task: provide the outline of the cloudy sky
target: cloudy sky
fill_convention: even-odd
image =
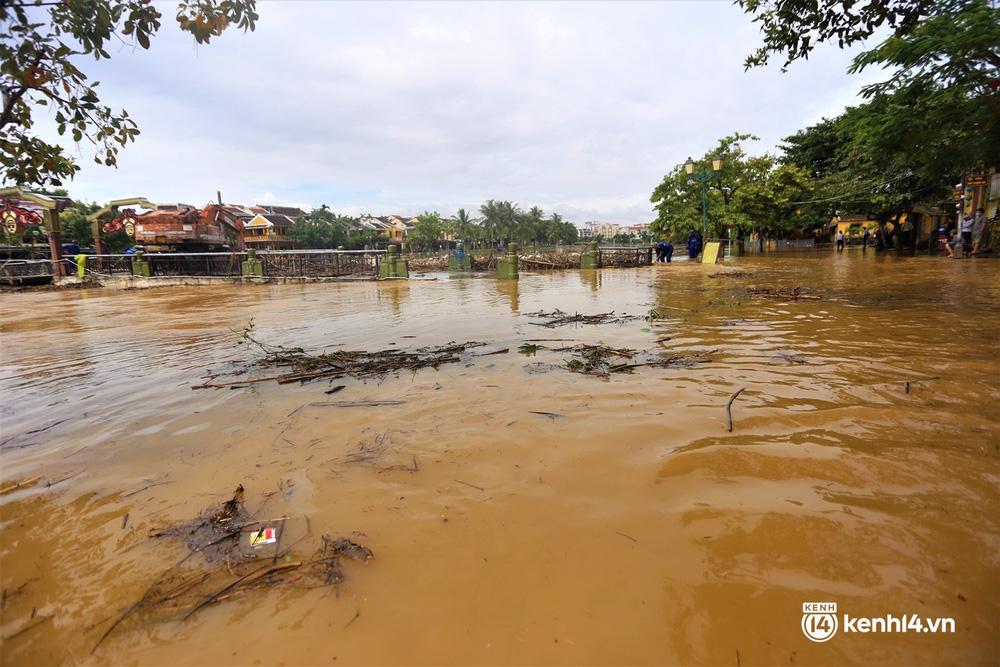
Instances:
[[[613,3],[468,3],[418,4],[266,1],[259,2],[260,20],[255,33],[229,32],[209,46],[198,47],[174,26],[170,3],[160,5],[165,24],[149,51],[120,46],[108,62],[86,64],[108,105],[129,110],[143,134],[121,154],[118,170],[96,166],[82,145],[83,170],[69,187],[76,198],[99,200],[140,195],[162,202],[206,203],[221,189],[225,202],[326,205],[342,213],[417,214],[427,209],[450,214],[460,207],[475,209],[487,198],[506,199],[560,213],[579,224],[590,219],[627,224],[651,220],[649,193],[671,166],[708,149],[720,137],[738,130],[761,136],[757,151],[772,150],[781,138],[854,102],[861,81],[844,73],[852,53],[825,47],[785,75],[775,66],[744,73],[742,62],[758,41],[757,27],[729,1]]]

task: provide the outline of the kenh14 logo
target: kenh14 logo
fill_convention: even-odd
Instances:
[[[808,602],[802,604],[803,614],[801,624],[803,632],[808,639],[819,643],[826,642],[834,636],[838,629],[837,604],[833,602]]]
[[[828,642],[841,628],[844,634],[857,633],[908,633],[953,634],[957,631],[955,619],[950,617],[926,617],[916,614],[895,615],[890,613],[883,616],[859,617],[843,613],[842,628],[837,613],[837,602],[807,602],[802,605],[803,614],[801,622],[802,631],[809,640],[819,643]]]

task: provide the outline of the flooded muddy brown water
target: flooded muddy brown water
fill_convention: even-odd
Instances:
[[[527,273],[514,283],[481,276],[404,282],[177,288],[124,292],[97,290],[6,294],[0,297],[2,468],[0,575],[4,664],[883,664],[997,664],[1000,649],[1000,262],[884,257],[850,253],[745,258],[719,268],[683,263],[634,269]],[[370,563],[346,562],[340,588],[295,586],[290,577],[228,596],[185,620],[182,613],[132,613],[97,647],[106,630],[188,551],[183,542],[149,535],[218,506],[244,485],[247,510],[308,522],[308,535],[352,536],[375,553]],[[341,379],[344,389],[328,397],[329,382],[192,390],[215,375],[221,381],[259,355],[235,334],[253,318],[257,340],[314,351],[408,349],[467,340],[487,343],[453,364],[376,379]],[[955,634],[839,634],[821,644],[803,636],[803,602],[831,601],[853,616],[915,615],[955,618]],[[567,352],[517,353],[528,338],[550,347],[596,342],[666,356],[708,352],[701,362],[594,377],[566,371]],[[528,313],[557,308],[570,313],[660,313],[661,320],[545,328]],[[800,288],[815,299],[769,299],[747,294],[749,287]],[[400,402],[372,407],[312,406],[333,400]],[[726,429],[726,401],[740,387],[732,433]]]

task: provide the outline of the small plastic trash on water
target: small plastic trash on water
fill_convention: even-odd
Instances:
[[[255,548],[276,543],[278,534],[276,527],[271,526],[267,526],[251,532],[250,535],[250,546]]]

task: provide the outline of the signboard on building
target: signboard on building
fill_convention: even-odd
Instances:
[[[983,186],[987,185],[990,176],[983,174],[979,175],[970,175],[966,176],[965,182],[966,186]]]

